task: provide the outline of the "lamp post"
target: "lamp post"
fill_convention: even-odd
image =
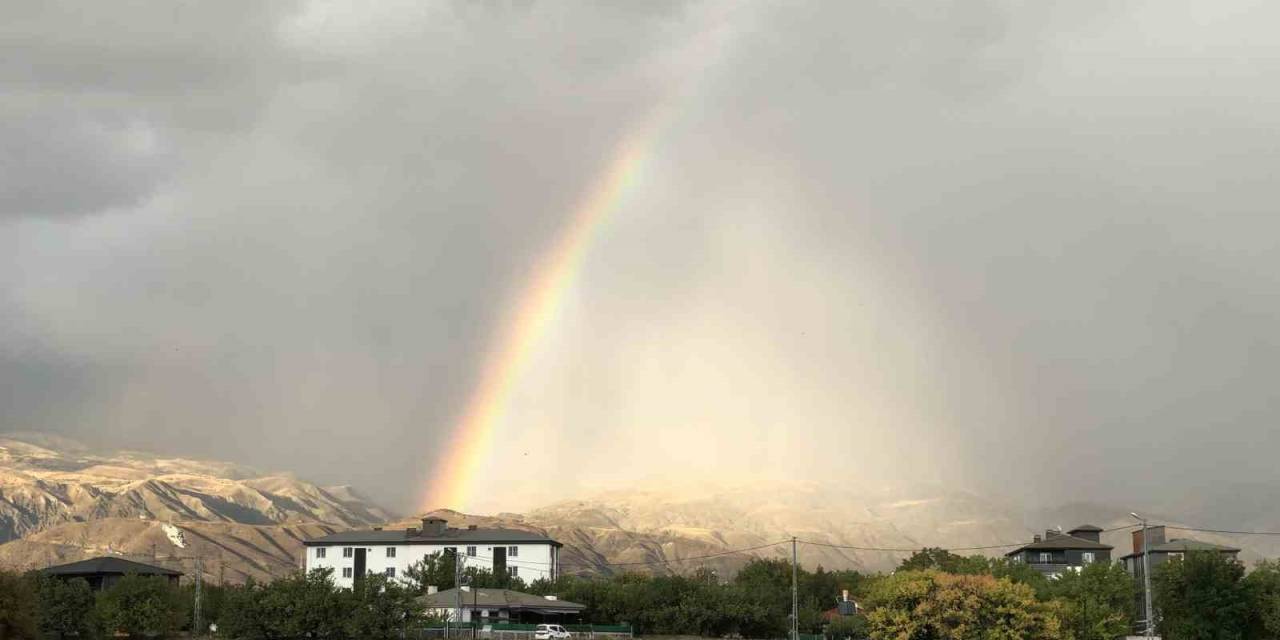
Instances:
[[[1144,610],[1145,625],[1144,636],[1149,638],[1153,636],[1153,616],[1150,577],[1148,523],[1146,519],[1131,511],[1130,515],[1141,523],[1142,529],[1143,570]]]

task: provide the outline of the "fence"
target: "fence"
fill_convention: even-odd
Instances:
[[[405,635],[407,640],[442,640],[449,638],[460,640],[467,640],[474,637],[480,640],[532,640],[537,625],[508,623],[485,625],[476,630],[465,623],[450,628],[443,626],[434,626],[409,630]],[[633,637],[633,628],[629,625],[566,625],[560,625],[570,632],[571,640],[625,640]]]

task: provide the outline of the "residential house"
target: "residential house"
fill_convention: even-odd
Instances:
[[[464,567],[475,567],[519,578],[528,583],[540,579],[554,580],[558,575],[559,554],[562,544],[538,532],[524,530],[470,527],[450,528],[444,518],[423,518],[421,528],[386,530],[380,528],[341,532],[305,541],[305,566],[308,571],[319,568],[332,568],[335,581],[339,586],[350,587],[356,577],[373,573],[382,574],[392,578],[402,578],[409,567],[433,553],[456,554]]]
[[[1007,553],[1006,557],[1014,561],[1024,563],[1048,576],[1058,575],[1069,570],[1080,570],[1083,566],[1098,562],[1111,562],[1112,546],[1101,543],[1100,536],[1102,529],[1092,525],[1081,525],[1065,533],[1057,530],[1047,530],[1043,536],[1034,535],[1032,542]]]
[[[126,575],[150,576],[163,578],[176,586],[183,572],[110,556],[103,556],[46,568],[39,573],[64,580],[85,579],[93,591],[102,591],[110,588]]]
[[[1241,549],[1189,539],[1167,539],[1165,526],[1149,526],[1146,531],[1146,538],[1150,540],[1149,557],[1150,569],[1154,575],[1160,566],[1172,559],[1181,559],[1187,552],[1198,551],[1217,552],[1235,561]],[[1144,532],[1140,529],[1132,532],[1132,542],[1133,552],[1120,559],[1124,567],[1138,582],[1137,609],[1137,620],[1146,620],[1145,601],[1142,591],[1144,576],[1143,550],[1145,545]]]
[[[506,589],[475,588],[464,586],[460,589],[451,589],[429,593],[418,598],[429,614],[435,614],[455,621],[460,610],[462,624],[478,620],[481,624],[510,623],[566,623],[577,622],[586,605],[561,600],[554,596],[540,596]]]

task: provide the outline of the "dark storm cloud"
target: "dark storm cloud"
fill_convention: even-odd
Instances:
[[[557,477],[544,490],[699,468],[727,477],[787,474],[796,460],[812,475],[957,482],[1047,500],[1128,493],[1153,499],[1212,481],[1273,482],[1277,323],[1277,143],[1274,21],[1213,2],[1152,5],[1083,2],[1056,9],[1001,2],[767,4],[658,3],[606,5],[431,3],[317,3],[216,3],[157,11],[144,5],[5,5],[0,31],[4,162],[14,165],[0,179],[0,286],[22,330],[0,326],[2,381],[19,399],[3,420],[144,447],[225,457],[334,482],[354,482],[408,509],[493,344],[493,331],[617,143],[657,108],[670,115],[651,136],[643,169],[589,250],[582,276],[514,398],[483,491],[499,506],[518,477]],[[1136,480],[1133,460],[1152,461]]]

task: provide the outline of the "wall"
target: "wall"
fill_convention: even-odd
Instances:
[[[320,545],[306,547],[306,566],[308,571],[317,568],[333,568],[335,583],[343,587],[350,587],[354,579],[343,577],[342,568],[353,566],[354,558],[343,558],[343,548],[362,546],[367,550],[366,568],[371,573],[384,573],[387,568],[394,568],[397,579],[403,577],[407,569],[431,553],[443,552],[445,548],[456,546],[452,544],[367,544],[359,545],[345,544],[323,545],[326,550],[326,558],[316,558],[316,551]],[[467,542],[456,545],[464,567],[477,567],[492,570],[493,548],[497,546],[518,547],[517,556],[507,555],[507,567],[517,567],[517,577],[528,583],[541,578],[553,579],[557,553],[553,545],[546,543],[499,544],[495,543],[469,543],[477,548],[477,555],[473,557],[466,556]],[[395,558],[388,558],[385,551],[389,548],[396,548]]]

